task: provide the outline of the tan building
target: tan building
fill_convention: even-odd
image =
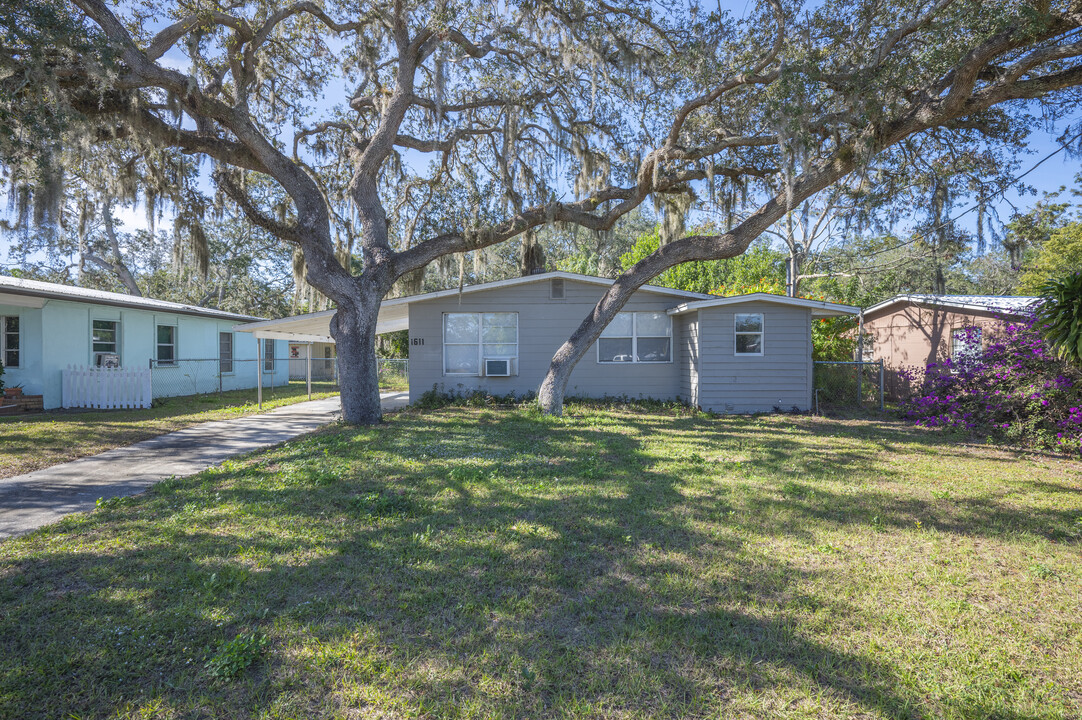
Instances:
[[[1038,301],[1032,297],[933,295],[900,295],[864,310],[864,360],[883,360],[886,371],[886,391],[889,397],[899,398],[907,395],[910,389],[909,376],[920,377],[927,365],[978,351],[988,343],[1005,322],[1019,318]]]

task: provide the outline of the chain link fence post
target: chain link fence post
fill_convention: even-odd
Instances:
[[[876,361],[814,361],[813,366],[813,386],[815,390],[816,412],[822,410],[864,409],[866,401],[874,403],[876,399],[874,392],[878,391],[878,403],[880,411],[884,409],[884,383],[885,379],[884,364],[882,360]],[[866,386],[864,375],[871,372]],[[869,390],[870,397],[864,398],[865,389]]]

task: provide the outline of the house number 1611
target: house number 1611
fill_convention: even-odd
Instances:
[[[411,338],[410,344],[414,346],[424,346],[424,338]]]

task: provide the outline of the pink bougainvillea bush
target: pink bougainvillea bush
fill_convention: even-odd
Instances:
[[[1056,357],[1042,338],[1036,319],[1008,322],[983,350],[966,357],[929,365],[917,392],[902,407],[902,416],[921,426],[962,430],[1021,445],[1082,456],[1082,369]]]

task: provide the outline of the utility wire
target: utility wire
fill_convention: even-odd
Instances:
[[[927,238],[929,233],[944,227],[979,208],[988,201],[1003,194],[1010,187],[1034,171],[1041,165],[1064,150],[1072,143],[1082,137],[1082,130],[1062,143],[1053,151],[1041,159],[1027,170],[1008,181],[1004,186],[992,193],[979,199],[976,203],[965,210],[933,227],[924,233],[919,234],[912,238],[895,246],[863,255],[862,257],[866,258],[893,251]]]

